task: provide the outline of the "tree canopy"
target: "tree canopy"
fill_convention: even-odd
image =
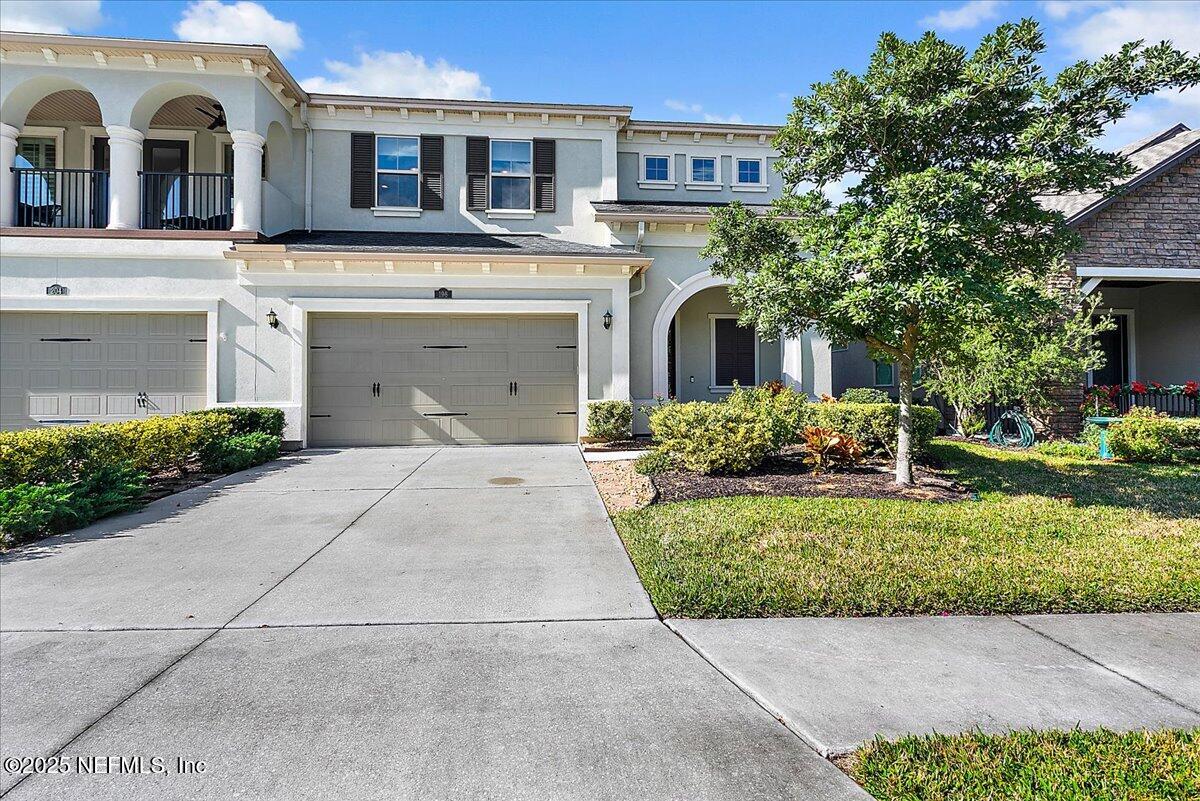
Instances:
[[[1064,309],[1064,256],[1080,244],[1062,215],[1038,204],[1041,195],[1104,190],[1132,172],[1126,158],[1100,149],[1094,141],[1141,96],[1200,83],[1200,59],[1163,44],[1132,42],[1094,62],[1080,60],[1050,79],[1038,61],[1046,46],[1036,21],[1028,19],[999,26],[972,53],[929,32],[911,43],[889,32],[882,35],[863,75],[840,70],[799,98],[775,142],[781,154],[776,165],[786,193],[763,215],[736,203],[715,211],[705,255],[713,260],[712,272],[734,280],[730,292],[746,324],[791,336],[811,326],[831,341],[864,340],[873,355],[898,362],[902,397],[896,480],[911,483],[908,440],[913,368],[925,359],[957,353],[980,328],[995,331],[999,340],[1015,336]],[[859,176],[836,208],[822,192],[821,186]]]

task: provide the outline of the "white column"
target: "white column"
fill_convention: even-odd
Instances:
[[[630,326],[629,279],[623,278],[618,280],[612,291],[612,311],[613,318],[611,330],[612,368],[611,390],[613,400],[630,400]]]
[[[14,166],[17,147],[17,137],[20,131],[15,127],[5,123],[0,123],[0,227],[9,227],[13,225],[15,220],[16,193],[16,178],[10,169]]]
[[[781,355],[782,379],[783,383],[798,392],[805,393],[803,385],[803,349],[805,332],[800,332],[793,337],[784,337],[781,342],[782,351]]]
[[[142,168],[143,158],[142,154],[144,134],[136,129],[120,125],[110,125],[105,127],[108,135],[110,152],[109,167],[109,229],[138,229],[140,225],[141,182],[139,172]]]
[[[233,215],[232,231],[259,231],[261,227],[262,203],[262,188],[261,184],[263,149],[265,138],[254,132],[242,130],[230,131],[234,161]]]

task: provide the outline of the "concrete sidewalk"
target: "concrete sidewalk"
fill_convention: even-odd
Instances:
[[[1117,728],[1200,727],[1200,614],[1120,614],[1010,617],[940,617],[839,619],[669,620],[668,625],[743,690],[825,756],[844,754],[879,735],[888,738],[911,733],[950,733],[974,729],[995,732],[1024,728]]]

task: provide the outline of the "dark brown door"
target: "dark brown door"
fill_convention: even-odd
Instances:
[[[143,145],[143,170],[145,174],[143,184],[143,212],[148,218],[143,228],[178,228],[191,227],[186,224],[189,208],[189,190],[186,176],[188,164],[188,142],[182,141],[146,139]]]
[[[1092,372],[1092,384],[1097,385],[1106,385],[1123,384],[1129,382],[1128,318],[1125,314],[1112,316],[1117,327],[1098,335],[1098,343],[1105,355],[1105,366]]]

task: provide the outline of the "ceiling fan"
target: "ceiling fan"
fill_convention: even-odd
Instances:
[[[222,106],[220,103],[213,101],[212,106],[216,111],[215,115],[213,112],[201,107],[195,107],[195,110],[208,117],[213,121],[207,125],[207,130],[214,131],[220,128],[226,127],[227,123],[226,117]]]

